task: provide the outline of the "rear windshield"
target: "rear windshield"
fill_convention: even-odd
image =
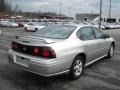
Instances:
[[[69,37],[76,28],[75,26],[67,26],[57,25],[59,26],[56,25],[54,26],[47,26],[32,34],[33,36],[40,37],[48,38],[59,39],[65,39]]]

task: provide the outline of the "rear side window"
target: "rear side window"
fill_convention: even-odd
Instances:
[[[77,33],[77,36],[82,40],[91,40],[95,39],[95,35],[91,27],[83,27],[85,28],[81,28]]]

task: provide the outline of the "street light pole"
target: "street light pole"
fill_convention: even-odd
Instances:
[[[61,0],[60,1],[60,20],[61,18],[61,9],[62,11],[61,7],[62,9],[62,4]]]
[[[69,6],[69,16],[70,18],[71,10],[71,6]]]
[[[11,4],[11,0],[9,2],[10,6],[9,11],[9,19],[11,19],[11,9],[12,5]]]
[[[111,0],[110,0],[110,4],[109,11],[109,21],[111,17]]]
[[[42,13],[41,9],[42,9],[41,5],[39,8],[40,8],[40,15]]]
[[[100,13],[99,24],[99,29],[101,29],[101,20],[102,8],[102,0],[100,0]]]

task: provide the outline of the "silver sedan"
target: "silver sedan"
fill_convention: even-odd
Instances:
[[[47,26],[29,36],[21,37],[16,38],[12,41],[11,48],[8,52],[9,62],[12,64],[14,64],[24,70],[48,77],[61,74],[68,74],[71,79],[77,79],[82,75],[84,68],[85,67],[105,57],[109,57],[110,58],[114,55],[115,43],[114,39],[108,35],[105,34],[100,30],[96,27],[91,25],[54,25],[52,26]]]

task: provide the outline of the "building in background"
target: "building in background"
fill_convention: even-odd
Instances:
[[[102,20],[105,22],[112,22],[110,23],[115,22],[120,22],[120,13],[111,13],[111,17],[109,19],[109,14],[107,13],[103,13],[102,16]]]
[[[79,21],[91,21],[95,19],[95,18],[99,16],[99,14],[95,14],[85,13],[77,13],[76,16],[76,20]]]
[[[91,14],[81,13],[77,13],[76,16],[76,20],[79,21],[94,21],[99,22],[99,14]],[[109,13],[102,13],[102,17],[101,20],[105,22],[108,22],[112,23],[116,22],[120,22],[120,13],[111,13],[111,18],[109,18]]]

